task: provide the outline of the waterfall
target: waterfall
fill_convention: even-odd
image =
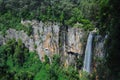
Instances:
[[[87,40],[87,43],[85,51],[85,55],[84,60],[83,70],[89,73],[90,73],[90,67],[91,63],[92,51],[92,46],[93,34],[91,33],[90,32]]]

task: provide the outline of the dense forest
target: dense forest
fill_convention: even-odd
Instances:
[[[101,80],[119,80],[120,78],[120,65],[119,61],[120,55],[120,42],[119,44],[120,36],[120,6],[120,1],[118,0],[18,0],[20,1],[14,0],[0,0],[0,34],[5,35],[7,30],[10,28],[13,28],[17,30],[24,30],[30,36],[32,32],[31,27],[25,27],[20,24],[21,20],[31,20],[33,19],[45,22],[45,21],[58,22],[62,25],[73,27],[83,28],[83,29],[87,31],[91,31],[95,29],[96,27],[98,30],[98,34],[100,34],[103,36],[107,35],[107,39],[105,43],[105,48],[106,52],[105,59],[101,61],[103,65],[99,67],[98,72],[96,73],[91,73],[90,75],[86,73],[81,71],[81,73],[77,72],[81,69],[78,68],[76,69],[75,70],[73,66],[66,68],[62,65],[61,64],[60,59],[60,55],[54,55],[53,58],[52,63],[51,65],[47,56],[45,58],[45,62],[41,62],[38,57],[37,52],[30,52],[20,40],[19,39],[17,43],[14,39],[8,41],[5,45],[1,45],[0,48],[0,80],[96,80],[96,75],[99,75],[98,79]],[[82,65],[82,59],[77,61],[80,63],[78,64]],[[77,24],[75,23],[79,23],[79,25]]]
[[[31,1],[27,0],[26,1],[22,0],[18,1],[14,0],[1,0],[0,5],[0,22],[1,20],[0,26],[1,24],[0,31],[1,29],[4,33],[5,31],[5,30],[11,27],[15,28],[15,29],[19,30],[23,29],[23,30],[28,31],[28,29],[24,29],[24,27],[20,24],[21,19],[23,20],[30,19],[28,20],[35,19],[43,21],[47,21],[60,22],[62,24],[72,26],[77,22],[83,24],[84,28],[87,29],[93,30],[93,26],[91,22],[86,18],[83,16],[85,16],[91,19],[95,17],[89,16],[88,12],[87,11],[85,15],[82,14],[85,12],[86,9],[84,9],[85,6],[86,5],[90,3],[86,1],[86,4],[84,4],[83,1],[82,2],[78,0],[74,1],[70,0],[60,0],[62,1],[56,0],[39,0],[35,0]],[[93,1],[90,1],[90,2],[92,6]],[[91,8],[90,8],[89,13],[92,14],[92,12],[90,12]],[[81,11],[81,6],[84,7]],[[89,9],[90,5],[86,7]],[[83,4],[84,5],[79,5],[81,4],[83,3]],[[82,12],[82,10],[83,10],[84,12]]]
[[[81,72],[86,76],[79,78],[79,72],[77,70],[79,69],[74,69],[73,65],[68,68],[64,68],[60,61],[60,56],[58,55],[57,54],[52,57],[52,64],[50,64],[50,62],[47,56],[45,56],[45,62],[42,62],[40,61],[38,56],[37,53],[33,52],[29,52],[29,51],[22,42],[21,40],[18,40],[18,42],[15,41],[15,39],[11,39],[13,40],[9,40],[5,45],[1,46],[0,47],[0,62],[1,60],[0,67],[0,79],[3,80],[44,80],[67,80],[82,80],[86,79],[86,80],[90,79],[85,75],[88,73]],[[80,64],[79,62],[80,66],[82,63],[81,61],[82,60],[76,60],[80,62],[81,62]]]

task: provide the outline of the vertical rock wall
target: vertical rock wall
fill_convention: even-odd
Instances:
[[[94,40],[94,45],[93,43],[94,47],[93,45],[94,49],[93,51],[94,55],[95,56],[101,58],[103,58],[105,55],[105,47],[104,46],[106,38],[105,38],[100,35],[95,35]]]
[[[11,29],[7,30],[5,37],[1,36],[0,37],[0,44],[4,44],[10,39],[11,39],[15,38],[16,40],[21,39],[23,43],[24,43],[27,48],[29,48],[30,51],[37,51],[38,54],[40,59],[43,60],[44,60],[44,55],[46,55],[50,57],[54,54],[58,54],[59,52],[62,56],[66,56],[64,57],[66,60],[67,64],[71,63],[73,62],[76,55],[77,54],[81,54],[82,56],[83,52],[83,47],[84,49],[85,45],[87,37],[86,32],[79,28],[70,28],[66,26],[62,26],[60,27],[58,23],[53,23],[49,22],[43,23],[44,22],[39,22],[35,20],[30,21],[26,20],[27,21],[21,21],[22,24],[28,27],[30,26],[28,25],[31,25],[33,30],[33,31],[32,35],[28,36],[23,30],[21,31],[16,31],[15,29]],[[67,54],[71,52],[73,54]],[[72,58],[69,58],[70,57]]]
[[[105,42],[107,38],[108,37],[102,37],[101,35],[97,35],[97,33],[94,38],[93,47],[93,61],[91,62],[93,62],[91,66],[92,67],[92,71],[95,71],[96,73],[97,69],[98,68],[102,65],[105,65],[103,64],[105,57]]]

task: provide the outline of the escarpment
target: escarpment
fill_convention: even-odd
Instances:
[[[23,23],[24,27],[31,27],[32,31],[30,35],[26,34],[28,33],[23,31],[24,30],[17,31],[14,29],[10,29],[6,31],[6,35],[4,36],[0,35],[0,43],[1,45],[6,43],[9,39],[13,39],[13,38],[17,41],[19,39],[23,40],[22,41],[29,50],[30,51],[36,51],[38,54],[41,61],[44,61],[44,56],[47,55],[50,59],[52,55],[56,54],[60,54],[63,62],[65,62],[66,65],[73,64],[77,63],[75,61],[76,58],[79,58],[79,56],[83,56],[85,49],[88,33],[82,29],[81,28],[77,28],[65,26],[60,26],[59,23],[45,22],[44,23],[40,21],[40,22],[35,20],[29,21],[30,20],[26,20],[21,22],[22,25]],[[95,45],[94,53],[97,55],[98,52],[96,52],[98,48],[97,49],[97,44],[99,45],[100,49],[104,47],[103,46],[102,42],[100,43],[97,41]],[[98,40],[98,35],[95,39],[96,40]],[[101,52],[100,56],[102,54]]]

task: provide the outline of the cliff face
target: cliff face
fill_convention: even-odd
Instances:
[[[86,32],[81,29],[77,28],[70,28],[66,26],[61,26],[60,28],[59,24],[55,23],[47,22],[46,23],[40,22],[34,20],[30,21],[21,21],[21,25],[22,24],[29,27],[28,25],[31,25],[32,27],[32,31],[33,29],[31,36],[28,36],[23,30],[21,31],[16,31],[15,29],[11,29],[7,30],[5,37],[1,36],[0,37],[0,44],[4,44],[10,39],[11,39],[15,38],[16,40],[21,39],[23,43],[24,43],[27,48],[29,48],[30,51],[37,51],[40,59],[43,60],[44,60],[44,55],[46,55],[50,57],[54,54],[60,53],[61,55],[66,56],[63,58],[68,57],[66,58],[67,63],[70,63],[75,60],[74,59],[76,55],[77,54],[81,54],[81,55],[83,54],[83,50],[85,46],[85,40],[87,39]]]
[[[100,67],[105,65],[102,63],[104,63],[106,54],[104,53],[106,53],[105,50],[105,42],[107,38],[107,36],[103,37],[100,35],[95,34],[94,36],[93,45],[93,59],[91,67],[92,67],[92,70],[96,72],[96,71],[100,71],[97,69],[101,68],[101,70],[104,69]]]
[[[103,58],[105,55],[105,41],[107,37],[108,36],[104,37],[100,36],[102,35],[95,35],[94,42],[94,46],[93,44],[94,48],[93,52],[95,57]]]
[[[36,21],[36,20],[29,21],[25,20],[27,21],[21,21],[21,24],[25,25],[25,27],[33,26],[32,27],[32,32],[30,36],[26,35],[28,34],[22,30],[21,31],[17,31],[14,29],[10,29],[6,31],[6,35],[3,37],[4,36],[0,35],[0,45],[4,44],[10,39],[16,39],[16,42],[19,39],[23,40],[22,41],[29,50],[30,51],[36,51],[38,53],[40,60],[44,61],[44,56],[47,55],[51,61],[51,56],[54,54],[60,54],[62,56],[61,59],[65,64],[63,65],[72,65],[76,66],[76,64],[77,64],[75,60],[80,56],[83,55],[85,48],[87,41],[86,43],[87,37],[87,31],[86,33],[83,29],[77,28],[73,28],[66,26],[59,26],[59,24],[57,23],[46,22],[46,23]],[[95,61],[94,57],[96,57],[96,59],[101,58],[103,58],[105,55],[105,51],[104,47],[105,39],[107,39],[99,35],[94,35],[93,45],[93,65],[96,60]]]
[[[63,56],[65,57],[62,57],[62,61],[66,62],[65,63],[65,65],[66,65],[70,64],[75,65],[76,62],[75,61],[76,58],[82,55],[83,55],[84,50],[87,37],[87,32],[86,32],[83,30],[79,28],[71,28],[66,26],[62,26],[60,27],[59,36],[59,53]]]

